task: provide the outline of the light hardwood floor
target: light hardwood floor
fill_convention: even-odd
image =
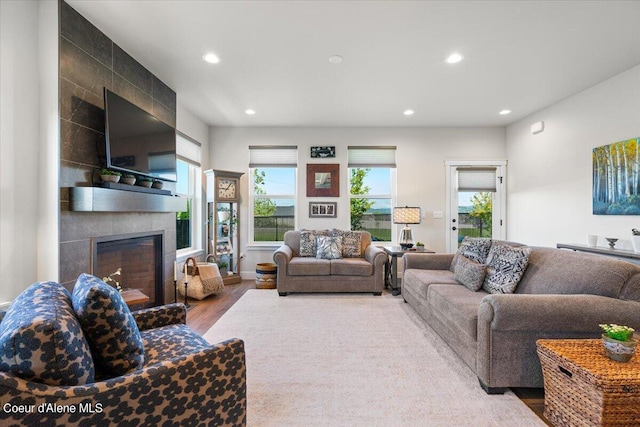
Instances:
[[[224,292],[220,295],[208,297],[201,301],[190,300],[191,307],[188,309],[187,321],[188,326],[197,333],[202,335],[237,301],[238,301],[247,290],[255,288],[255,282],[246,280],[240,283],[226,286]],[[544,393],[542,389],[534,389],[518,388],[513,390],[518,397],[548,425],[553,425],[547,421],[543,415],[544,407]],[[184,301],[182,297],[178,300]]]

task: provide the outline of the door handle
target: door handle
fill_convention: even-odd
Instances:
[[[457,227],[453,226],[452,229],[452,230],[456,231],[454,230],[457,230]]]

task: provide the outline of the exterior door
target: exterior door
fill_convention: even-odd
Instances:
[[[447,252],[454,253],[465,236],[501,239],[506,239],[506,225],[505,218],[506,206],[504,192],[506,177],[506,161],[461,161],[446,163],[447,171],[447,210],[446,214],[447,228]]]

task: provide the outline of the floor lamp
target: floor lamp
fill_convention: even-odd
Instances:
[[[421,220],[421,207],[410,207],[406,206],[404,207],[395,207],[393,210],[393,224],[406,224],[401,230],[398,240],[399,245],[405,250],[413,247],[413,243],[412,232],[408,224],[420,224]]]

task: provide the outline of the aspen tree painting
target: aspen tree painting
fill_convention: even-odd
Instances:
[[[640,138],[635,138],[599,147],[593,148],[593,214],[600,215],[640,215]]]

